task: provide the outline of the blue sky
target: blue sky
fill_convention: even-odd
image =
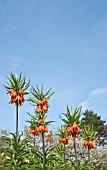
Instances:
[[[14,105],[9,105],[9,95],[7,95],[3,86],[7,80],[6,77],[11,71],[18,74],[22,71],[24,76],[25,74],[28,82],[29,78],[32,86],[38,85],[40,88],[43,83],[46,92],[51,87],[55,93],[50,102],[50,109],[48,115],[48,119],[57,121],[52,125],[56,126],[60,124],[59,113],[66,112],[66,108],[67,104],[73,108],[79,105],[83,105],[83,112],[85,109],[92,110],[99,115],[105,120],[107,121],[107,77],[106,79],[107,68],[107,0],[67,0],[19,0],[0,0],[0,67],[0,116],[1,114],[0,123],[0,129],[9,129],[9,131],[15,131],[15,109]],[[22,130],[26,124],[25,120],[29,118],[26,113],[27,111],[34,115],[34,108],[27,102],[19,109],[19,130]]]

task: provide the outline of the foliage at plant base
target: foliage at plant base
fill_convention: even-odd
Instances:
[[[10,167],[16,169],[19,167],[21,168],[29,161],[27,157],[33,149],[32,145],[29,145],[29,140],[26,138],[22,140],[21,139],[22,135],[23,134],[19,135],[18,140],[15,135],[16,134],[11,133],[12,137],[4,136],[4,140],[5,146],[2,146],[1,148],[1,152],[4,158],[2,161],[2,165],[1,168],[6,168]]]

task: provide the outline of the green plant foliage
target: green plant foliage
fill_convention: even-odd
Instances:
[[[97,134],[93,129],[93,125],[90,126],[92,127],[88,126],[84,126],[82,127],[82,131],[81,136],[82,136],[84,140],[89,140],[90,139],[95,140],[97,138]]]
[[[67,113],[60,113],[65,116],[66,119],[62,118],[60,114],[60,117],[64,123],[70,126],[71,126],[75,123],[74,122],[78,124],[79,126],[80,122],[81,112],[82,107],[80,106],[81,107],[76,107],[73,111],[72,106],[70,109],[68,106],[67,104]]]
[[[83,139],[87,141],[88,140],[93,140],[97,139],[97,141],[101,141],[101,146],[106,146],[107,128],[107,125],[105,125],[105,121],[102,121],[100,116],[98,116],[91,111],[85,111],[81,120],[80,121],[81,116],[81,112],[82,106],[76,107],[73,111],[72,107],[68,107],[68,104],[66,109],[66,113],[61,113],[60,117],[64,124],[64,125],[59,126],[55,135],[60,138],[52,144],[45,141],[52,137],[46,138],[46,132],[48,132],[47,126],[52,124],[51,123],[55,121],[46,121],[47,117],[47,113],[49,108],[48,100],[53,96],[54,92],[51,92],[52,87],[45,93],[43,85],[40,89],[36,84],[36,87],[31,86],[30,92],[32,96],[28,100],[32,105],[36,107],[35,111],[35,115],[33,117],[30,113],[26,113],[30,116],[30,120],[25,121],[31,125],[29,131],[32,136],[30,136],[28,132],[28,138],[23,138],[23,134],[18,136],[18,106],[22,104],[17,103],[15,98],[15,102],[8,102],[16,104],[16,119],[17,117],[16,126],[16,134],[10,133],[11,137],[4,135],[1,136],[1,139],[3,139],[0,149],[0,170],[100,170],[100,168],[104,168],[101,170],[105,170],[106,166],[106,162],[107,162],[105,158],[107,154],[106,155],[107,148],[103,149],[101,154],[101,148],[94,147],[92,151],[89,147],[87,153],[85,150],[83,147]],[[15,91],[15,96],[19,95],[20,89],[23,93],[23,96],[30,93],[26,91],[30,85],[30,81],[26,82],[26,76],[23,77],[21,72],[19,76],[15,73],[11,72],[7,78],[8,80],[4,86],[11,97],[11,90]],[[81,133],[79,137],[75,135],[71,134],[67,130],[67,128],[71,128],[72,131],[72,125],[80,126],[81,130],[80,129]],[[68,138],[69,143],[61,143],[62,138]],[[34,142],[34,146],[29,143]],[[43,130],[39,130],[39,126],[41,129]],[[46,130],[42,129],[46,127]],[[37,129],[38,133],[35,133]],[[72,136],[68,137],[68,134]]]
[[[67,133],[65,129],[66,125],[61,125],[61,126],[57,128],[57,133],[55,133],[57,137],[58,136],[63,138],[67,136]]]
[[[29,94],[29,92],[25,92],[29,86],[30,84],[30,79],[28,83],[26,83],[26,76],[22,77],[22,73],[20,73],[19,77],[15,72],[13,75],[12,71],[7,78],[9,80],[9,84],[8,82],[6,82],[7,86],[5,84],[4,86],[8,92],[9,89],[12,89],[16,91],[17,93],[19,89],[22,89],[24,91],[24,95],[27,94]]]
[[[31,104],[35,106],[35,105],[39,99],[40,100],[41,100],[45,98],[47,100],[49,100],[54,93],[55,92],[50,93],[51,89],[51,87],[45,94],[44,89],[42,84],[41,91],[38,87],[37,85],[35,89],[32,85],[32,87],[30,91],[33,97],[32,96],[29,100]]]
[[[33,150],[33,147],[29,144],[29,140],[26,138],[22,140],[21,139],[22,135],[23,134],[19,135],[18,140],[15,135],[16,134],[11,133],[12,137],[13,138],[11,138],[7,136],[4,137],[5,146],[2,146],[1,149],[2,154],[5,155],[6,159],[4,162],[5,167],[9,167],[8,166],[15,168],[13,169],[18,169],[20,167],[24,167],[22,166],[28,163],[27,155]]]
[[[32,119],[25,121],[29,123],[30,123],[30,128],[35,129],[35,128],[38,124],[38,118],[36,116],[32,116],[31,114],[27,112],[27,113],[31,118]]]
[[[32,119],[25,121],[28,122],[30,124],[30,128],[33,129],[35,129],[36,126],[38,126],[38,120],[40,119],[44,120],[43,126],[44,124],[44,126],[47,125],[51,125],[52,122],[55,122],[53,121],[46,121],[47,115],[45,114],[37,114],[34,116],[33,116],[29,113],[27,111],[27,113],[31,118]]]
[[[72,167],[71,165],[72,169],[73,170],[95,170],[95,166],[91,165],[91,162],[90,164],[84,163],[86,162],[83,163],[79,162],[77,167],[74,162],[71,162]]]
[[[65,152],[63,143],[59,143],[56,147],[56,151],[59,156],[62,157],[63,156]]]

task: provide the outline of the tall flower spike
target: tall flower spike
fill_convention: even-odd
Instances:
[[[7,87],[5,84],[4,87],[5,87],[8,94],[10,94],[11,98],[10,97],[10,102],[8,103],[15,104],[16,108],[16,139],[18,139],[18,106],[21,106],[24,101],[25,101],[24,96],[24,94],[30,94],[27,92],[26,91],[30,84],[30,80],[27,84],[26,81],[26,77],[24,77],[26,76],[22,77],[22,73],[20,73],[19,77],[15,72],[13,75],[12,71],[7,78],[8,78],[9,84],[7,81]]]
[[[82,136],[84,140],[83,147],[86,147],[84,148],[88,147],[89,149],[93,149],[94,147],[94,142],[97,137],[97,135],[95,131],[93,129],[93,124],[90,128],[90,126],[85,126],[82,128],[82,132],[81,136]]]

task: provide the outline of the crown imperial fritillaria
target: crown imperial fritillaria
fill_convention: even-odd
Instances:
[[[50,98],[54,93],[55,92],[50,93],[51,89],[49,89],[45,94],[44,91],[43,84],[41,89],[39,89],[37,85],[36,88],[32,87],[30,91],[32,95],[33,96],[29,99],[30,103],[34,105],[35,107],[36,105],[35,112],[36,113],[33,117],[29,114],[32,118],[31,121],[27,121],[30,123],[31,123],[30,128],[35,130],[34,139],[34,147],[35,145],[35,135],[38,134],[36,135],[41,135],[42,143],[43,160],[43,163],[44,167],[46,163],[46,159],[45,142],[45,133],[48,132],[48,128],[47,125],[48,125],[52,122],[54,121],[50,121],[46,122],[46,119],[49,106],[48,101]],[[29,132],[32,134],[32,133],[31,129]]]
[[[94,144],[93,140],[89,139],[90,140],[85,140],[83,144],[83,148],[87,148],[88,147],[90,149],[94,149]]]
[[[11,95],[9,96],[11,96],[9,104],[13,104],[14,103],[18,105],[19,106],[20,105],[21,106],[24,101],[25,103],[24,95],[24,91],[21,89],[18,90],[18,93],[16,93],[13,89],[8,89],[10,90],[6,93]]]
[[[68,144],[68,142],[70,138],[69,136],[65,137],[62,137],[64,138],[60,137],[59,136],[58,141],[62,142],[64,144]]]
[[[81,133],[81,131],[77,124],[74,122],[75,123],[71,126],[66,126],[66,128],[68,135],[72,135],[72,137],[74,137],[79,134]]]
[[[16,108],[16,140],[18,137],[18,106],[21,106],[24,101],[25,101],[24,96],[25,94],[29,94],[29,92],[26,92],[26,91],[30,84],[30,80],[27,84],[26,81],[26,77],[24,77],[26,76],[22,77],[22,73],[20,73],[19,77],[15,72],[13,75],[12,71],[7,78],[8,78],[9,84],[7,81],[7,87],[5,84],[4,87],[6,88],[7,94],[10,94],[10,99],[9,104],[15,104]]]
[[[35,113],[38,113],[47,112],[49,107],[48,101],[45,99],[41,99],[43,100],[39,100],[36,105],[37,105],[37,107],[35,111],[37,112]]]

